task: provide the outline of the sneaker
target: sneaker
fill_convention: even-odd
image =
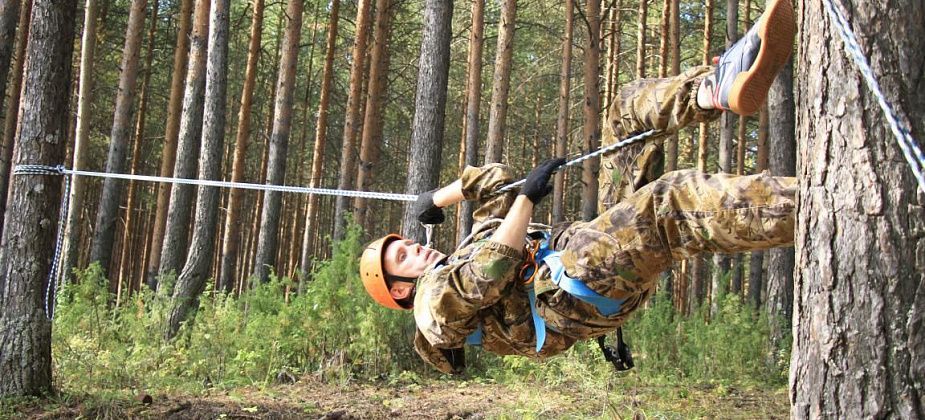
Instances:
[[[765,100],[768,92],[776,76],[790,55],[796,30],[793,10],[789,0],[770,0],[765,11],[754,26],[719,58],[716,71],[716,85],[713,91],[713,102],[715,107],[733,112],[740,115],[751,115],[758,111]]]

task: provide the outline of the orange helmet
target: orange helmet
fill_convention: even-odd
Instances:
[[[386,281],[383,265],[383,259],[385,250],[385,246],[393,240],[398,240],[403,239],[400,235],[394,234],[389,234],[374,241],[367,246],[363,252],[360,259],[360,275],[364,286],[369,294],[377,303],[388,308],[395,309],[409,309],[403,307],[393,299],[389,291],[389,287]]]

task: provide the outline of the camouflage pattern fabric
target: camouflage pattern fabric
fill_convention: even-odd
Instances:
[[[642,186],[662,176],[664,165],[664,155],[660,143],[663,138],[674,133],[691,123],[711,121],[722,115],[720,110],[702,110],[696,103],[696,93],[702,80],[713,73],[714,68],[710,66],[698,66],[690,69],[677,76],[661,79],[641,79],[625,84],[617,94],[606,119],[603,129],[602,146],[610,145],[638,133],[653,129],[659,130],[661,134],[645,143],[634,144],[602,158],[599,176],[599,213],[602,213]]]
[[[483,349],[498,354],[542,358],[563,352],[579,340],[602,335],[619,327],[653,292],[658,275],[675,259],[684,259],[701,252],[733,253],[791,244],[793,240],[796,178],[777,178],[764,174],[750,176],[714,175],[687,170],[669,173],[653,181],[660,150],[651,143],[641,146],[631,161],[634,165],[619,181],[601,185],[618,200],[593,221],[565,224],[552,229],[552,248],[560,251],[568,275],[578,278],[601,295],[626,300],[618,313],[605,318],[593,307],[561,290],[551,282],[548,268],[542,264],[534,282],[538,311],[547,322],[547,339],[540,353],[535,352],[536,339],[528,296],[520,278],[520,269],[524,262],[524,252],[489,240],[498,224],[491,220],[505,215],[515,196],[514,192],[487,200],[489,193],[514,180],[509,168],[499,163],[465,170],[461,177],[465,199],[480,201],[472,241],[453,252],[447,259],[426,271],[418,281],[413,308],[417,329],[414,348],[423,359],[443,372],[459,372],[464,368],[462,348],[469,334],[481,327]],[[690,95],[710,68],[695,68],[678,77],[626,85],[610,116],[619,115],[618,125],[612,117],[605,144],[625,135],[624,128],[634,131],[656,128],[671,133],[689,122],[715,118],[716,113],[699,110]]]

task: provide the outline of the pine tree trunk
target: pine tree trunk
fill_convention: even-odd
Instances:
[[[485,0],[472,0],[472,15],[467,63],[466,104],[466,109],[463,124],[463,131],[465,135],[463,140],[465,153],[464,158],[464,165],[474,166],[478,165],[480,129],[480,113],[482,78],[482,56],[484,44],[484,33],[485,25],[484,18]],[[475,203],[467,200],[461,203],[458,210],[459,218],[457,233],[457,243],[461,242],[470,232],[474,222],[472,214],[475,209]]]
[[[349,91],[345,119],[341,156],[340,175],[337,188],[347,190],[354,188],[354,180],[353,176],[357,170],[357,159],[356,142],[361,130],[361,112],[362,92],[365,81],[364,75],[367,43],[368,39],[370,7],[371,0],[358,0],[356,26],[356,32],[352,56]],[[352,201],[347,197],[337,196],[335,204],[335,220],[333,240],[338,241],[343,239],[346,220],[346,213],[350,211],[348,207]]]
[[[584,152],[596,151],[600,145],[601,130],[599,78],[600,70],[600,0],[588,0],[586,6],[586,14],[588,29],[588,43],[584,51],[584,102],[583,106],[584,126],[583,134],[584,138]],[[582,178],[582,216],[583,220],[589,221],[597,216],[598,206],[598,180],[600,161],[599,157],[587,160],[583,163]]]
[[[28,14],[29,8],[20,6],[27,6],[28,0],[5,0],[0,3],[0,95],[5,94],[10,71],[14,56],[14,49],[17,30],[18,26],[22,32],[26,27],[19,25],[21,12],[25,10]],[[13,107],[18,107],[18,104],[11,103],[6,106]],[[3,106],[2,100],[0,100],[0,110]]]
[[[769,148],[768,165],[771,175],[796,176],[795,106],[793,88],[793,63],[791,59],[784,67],[772,86],[768,98],[769,128]],[[774,364],[780,357],[785,339],[791,334],[793,309],[795,250],[791,247],[767,250],[768,264],[766,307],[769,317],[778,321],[771,323],[770,339]]]
[[[2,234],[3,226],[2,221],[5,215],[7,200],[11,179],[13,152],[17,126],[22,82],[25,63],[25,55],[29,31],[30,12],[32,8],[32,0],[25,0],[20,10],[18,26],[20,30],[15,42],[15,66],[10,77],[10,82],[8,86],[0,86],[0,95],[4,95],[5,89],[9,90],[7,106],[4,112],[3,137],[0,146],[0,234]],[[0,14],[11,12],[11,8],[7,10],[1,10]],[[0,76],[4,79],[0,84],[5,84],[6,76]],[[10,6],[0,5],[0,9]],[[13,41],[11,37],[8,41],[13,45]],[[7,1],[11,4],[16,1]],[[1,19],[7,19],[4,15]]]
[[[688,312],[703,304],[707,273],[705,262],[706,255],[692,258],[690,272],[691,280],[687,306]],[[714,0],[705,0],[704,11],[704,25],[703,52],[702,61],[703,65],[711,65],[711,43],[713,23]],[[699,134],[697,158],[697,169],[702,172],[707,172],[709,132],[709,123],[702,122],[699,126]]]
[[[842,41],[820,1],[801,2],[799,51],[796,66],[797,141],[801,161],[798,224],[795,240],[797,255],[795,322],[790,378],[791,412],[792,417],[869,418],[925,418],[923,383],[925,376],[925,268],[922,233],[923,196],[873,94],[869,90],[856,66],[843,49]],[[922,82],[922,52],[925,47],[925,4],[919,2],[884,1],[837,5],[846,14],[885,96],[910,127],[912,136],[921,139],[925,129],[925,86]],[[913,57],[916,63],[911,69],[907,59]]]
[[[752,251],[750,256],[748,283],[747,300],[753,307],[757,311],[761,309],[761,304],[762,292],[764,285],[764,251]],[[756,173],[760,173],[768,169],[768,138],[769,122],[767,105],[761,109],[759,116],[758,134],[757,143]]]
[[[338,26],[340,0],[332,0],[328,27],[328,36],[326,42],[326,52],[321,85],[320,89],[315,138],[309,184],[310,188],[316,188],[321,185],[325,146],[327,133],[327,119],[330,103],[330,93],[333,75],[333,61],[336,45],[336,38]],[[305,211],[306,225],[302,241],[302,254],[300,260],[300,268],[303,273],[309,273],[311,269],[311,264],[315,249],[314,245],[316,233],[319,225],[319,215],[318,196],[313,194],[308,196],[308,200]]]
[[[638,9],[637,43],[636,58],[636,75],[637,79],[642,79],[646,77],[646,71],[645,60],[646,56],[645,52],[646,46],[646,37],[648,10],[648,0],[639,0]]]
[[[244,83],[238,115],[238,125],[232,165],[232,182],[242,182],[244,178],[245,163],[251,132],[251,119],[257,69],[262,38],[264,9],[265,5],[264,0],[254,0],[248,55]],[[218,280],[218,289],[227,292],[231,292],[234,284],[234,278],[239,241],[241,205],[246,191],[239,189],[231,189],[228,201],[222,245],[220,273]]]
[[[286,14],[289,18],[283,43],[276,88],[277,92],[274,107],[274,118],[272,132],[270,138],[267,172],[267,183],[273,185],[281,185],[284,179],[292,121],[293,95],[295,84],[295,71],[298,63],[299,43],[302,24],[303,0],[289,0]],[[264,283],[268,280],[269,270],[274,264],[278,248],[278,241],[281,199],[281,192],[268,191],[264,192],[264,204],[261,215],[261,221],[254,272],[254,276]]]
[[[565,14],[566,24],[564,38],[562,42],[562,63],[560,69],[560,80],[556,126],[556,143],[555,156],[560,157],[568,156],[568,139],[571,71],[572,49],[572,42],[574,27],[574,0],[565,0]],[[565,220],[565,171],[560,171],[555,174],[554,183],[552,219],[553,223],[559,223]]]
[[[201,147],[198,179],[203,180],[213,180],[220,179],[226,110],[227,66],[230,0],[216,0],[211,2],[208,45],[208,50]],[[166,336],[167,340],[173,338],[190,310],[194,309],[199,297],[204,289],[212,263],[215,231],[218,220],[219,188],[201,186],[198,193],[195,219],[189,254],[186,263],[178,277],[174,293],[171,300],[171,307]],[[301,16],[300,8],[296,16]]]
[[[619,57],[622,45],[621,41],[623,24],[622,19],[622,14],[623,0],[614,0],[609,9],[608,20],[610,32],[607,38],[607,52],[608,56],[605,62],[605,70],[606,76],[605,80],[603,103],[604,101],[603,111],[607,113],[613,102],[615,96],[618,83],[619,73]]]
[[[511,74],[517,5],[517,0],[503,0],[498,29],[490,111],[487,133],[487,148],[485,156],[485,163],[501,162],[503,157],[505,130]]]
[[[108,155],[105,172],[110,173],[125,173],[126,153],[130,143],[132,131],[133,111],[143,28],[146,15],[147,0],[136,0],[131,3],[122,60],[118,93],[116,97],[115,108]],[[95,224],[95,233],[91,248],[91,261],[98,261],[111,282],[116,280],[110,269],[116,225],[125,181],[105,177]]]
[[[202,133],[204,96],[206,74],[207,38],[209,30],[209,14],[210,0],[197,0],[192,34],[190,38],[190,53],[186,84],[180,123],[175,166],[173,172],[174,176],[180,178],[193,178],[196,174]],[[188,236],[193,195],[195,191],[192,186],[178,184],[171,187],[164,238],[161,247],[158,275],[163,276],[172,272],[178,274],[184,262],[188,246]]]
[[[49,395],[52,391],[51,323],[43,312],[45,281],[51,268],[61,193],[61,177],[29,175],[14,177],[0,250],[0,319],[0,390],[0,397]],[[23,112],[18,139],[16,164],[56,165],[64,160],[67,137],[72,52],[76,13],[76,2],[64,1],[36,0],[32,12],[26,58],[28,64],[25,72],[22,107],[30,112]]]
[[[146,112],[149,93],[148,91],[152,69],[153,57],[157,27],[159,0],[153,0],[153,5],[151,13],[151,24],[148,36],[148,42],[145,63],[145,72],[140,90],[140,99],[133,137],[134,138],[130,173],[137,174],[139,169],[146,119]],[[135,217],[133,209],[135,205],[135,191],[137,187],[134,181],[129,181],[123,232],[121,256],[117,276],[120,285],[124,284],[132,286],[131,271],[128,265],[136,259],[137,254],[134,250],[132,237],[135,233]],[[116,297],[117,305],[121,300],[121,292]]]
[[[178,16],[178,24],[177,39],[174,54],[173,68],[167,114],[166,128],[159,175],[163,177],[173,176],[180,127],[180,123],[188,65],[189,51],[189,37],[192,21],[193,0],[181,0]],[[146,282],[151,289],[156,289],[157,281],[157,275],[160,265],[161,254],[172,187],[171,184],[160,184],[157,188],[157,197],[155,218],[149,257],[146,267]]]
[[[739,116],[738,121],[738,128],[736,146],[736,168],[735,173],[741,175],[745,175],[745,165],[747,137],[746,132],[747,117],[743,116]],[[744,268],[744,257],[741,253],[734,256],[732,266],[732,274],[731,279],[730,292],[741,296],[743,290]],[[743,26],[746,32],[751,25],[750,16],[751,0],[745,0]]]
[[[391,0],[377,0],[375,26],[373,37],[375,41],[370,57],[369,81],[361,141],[359,169],[357,176],[357,189],[363,191],[368,190],[380,152],[383,119],[384,97],[387,88],[389,65],[388,49],[389,39],[391,35],[391,22],[394,11]],[[356,198],[353,203],[356,210],[356,221],[360,226],[364,226],[366,222],[368,201],[364,198]]]
[[[722,128],[718,148],[718,173],[732,173],[732,142],[735,131],[735,123],[739,117],[726,111],[721,117]],[[726,277],[731,267],[731,259],[728,255],[716,254],[713,258],[714,267],[710,292],[710,315],[714,315],[718,312],[719,297],[726,292]],[[726,0],[726,48],[731,47],[738,38],[738,0]]]
[[[680,21],[679,0],[666,0],[665,7],[667,10],[667,21],[662,29],[668,33],[663,35],[663,43],[667,36],[667,51],[663,51],[663,55],[665,74],[663,77],[678,75],[680,72]],[[675,134],[665,139],[665,152],[666,156],[665,171],[668,172],[676,170],[678,166],[679,135]]]
[[[436,187],[439,181],[439,172],[444,129],[449,67],[453,6],[447,2],[436,0],[425,0],[424,17],[424,31],[421,46],[417,87],[411,139],[410,154],[415,159],[409,159],[408,170],[405,191],[412,194],[420,193]],[[410,209],[410,205],[406,205],[403,217],[402,236],[419,242],[423,241],[423,229]]]

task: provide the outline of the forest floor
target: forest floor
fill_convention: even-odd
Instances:
[[[238,388],[230,390],[209,390],[200,395],[182,394],[150,394],[150,402],[142,402],[138,395],[65,395],[43,400],[0,401],[0,418],[69,419],[73,418],[242,419],[368,419],[391,418],[402,419],[611,418],[634,419],[657,418],[787,418],[789,410],[786,389],[743,389],[721,385],[678,386],[672,385],[641,385],[638,379],[622,382],[610,389],[589,390],[578,384],[561,384],[553,387],[531,384],[497,384],[466,381],[426,380],[413,383],[326,383],[308,376],[291,385],[276,385],[264,388]]]

